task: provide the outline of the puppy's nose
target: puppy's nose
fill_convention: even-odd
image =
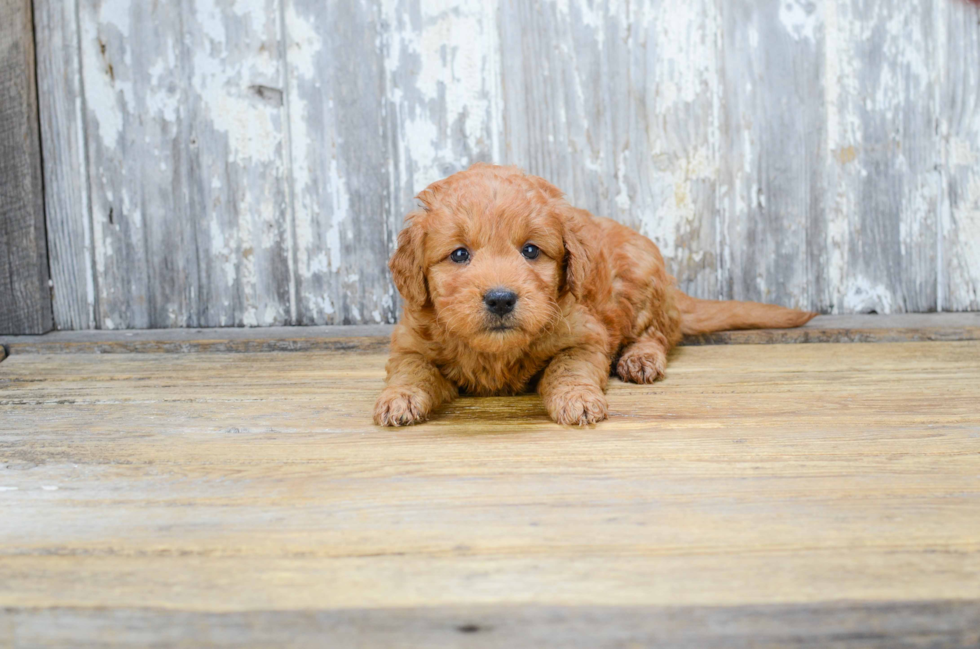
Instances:
[[[505,289],[498,289],[489,290],[484,296],[484,301],[488,310],[498,316],[503,316],[513,311],[515,305],[518,298],[515,292]]]

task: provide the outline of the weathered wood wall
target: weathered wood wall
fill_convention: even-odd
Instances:
[[[515,163],[556,182],[576,204],[630,224],[657,241],[685,290],[704,297],[755,299],[830,312],[980,310],[980,9],[961,0],[648,0],[637,2],[569,0],[185,0],[156,4],[129,0],[35,0],[55,320],[61,329],[394,322],[399,304],[384,265],[415,194],[430,182],[479,160]]]

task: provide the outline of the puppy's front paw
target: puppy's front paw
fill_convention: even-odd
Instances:
[[[575,388],[558,394],[553,395],[546,400],[546,406],[552,419],[559,424],[583,426],[596,423],[603,420],[607,417],[607,402],[603,393],[599,389]]]
[[[382,393],[376,403],[374,414],[374,420],[376,424],[384,426],[405,426],[423,422],[427,419],[431,406],[431,400],[428,395],[417,389],[401,387],[388,387]]]
[[[666,363],[666,355],[661,351],[646,350],[642,351],[636,350],[628,350],[618,361],[616,371],[620,379],[626,382],[645,384],[653,383],[665,375]]]

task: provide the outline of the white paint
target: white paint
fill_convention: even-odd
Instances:
[[[290,74],[299,79],[308,81],[316,78],[317,74],[316,62],[323,45],[321,35],[312,23],[296,11],[296,2],[287,0],[285,6],[285,26],[289,40],[287,57],[290,67]]]
[[[672,188],[672,192],[664,195],[663,201],[657,209],[654,223],[644,222],[645,233],[656,241],[665,259],[673,260],[704,251],[692,251],[682,248],[680,244],[688,239],[691,234],[699,229],[703,215],[698,211],[693,199],[694,188],[692,180],[717,179],[717,164],[711,155],[710,147],[706,143],[693,152],[689,158],[676,160],[672,169],[668,174],[658,174],[659,182]]]
[[[846,288],[846,292],[843,299],[843,307],[847,312],[858,313],[866,313],[873,310],[880,314],[886,314],[894,312],[894,298],[887,287],[880,285],[874,284],[864,277],[856,276],[851,278]]]
[[[875,19],[866,23],[868,27],[861,36],[870,39],[872,30],[881,29],[886,36],[882,52],[883,63],[875,94],[869,110],[892,122],[902,117],[899,113],[906,105],[907,92],[917,97],[931,97],[929,86],[932,80],[929,68],[933,55],[928,49],[920,2],[910,0],[895,7],[879,5]]]
[[[132,83],[126,76],[128,68],[128,6],[118,0],[103,4],[100,13],[82,12],[80,23],[82,67],[85,71],[85,102],[103,145],[107,149],[114,149],[118,144],[124,125],[124,115],[132,113],[134,106]],[[117,48],[125,52],[122,61],[114,61]]]
[[[246,218],[240,220],[238,224],[238,240],[235,254],[231,259],[237,261],[239,269],[241,284],[241,295],[243,302],[243,324],[248,327],[261,326],[268,326],[267,321],[259,319],[259,300],[260,296],[257,290],[256,253],[257,244],[264,240],[253,235],[253,225],[250,219]],[[252,188],[246,185],[244,197],[241,202],[244,206],[256,204],[251,199]]]
[[[640,7],[624,26],[630,34],[639,33],[639,44],[651,50],[646,56],[650,64],[645,86],[653,99],[648,99],[646,121],[654,127],[648,130],[648,146],[653,159],[649,177],[653,213],[638,213],[642,232],[654,239],[671,268],[703,251],[688,249],[690,243],[699,239],[702,228],[711,216],[700,213],[694,199],[703,181],[717,182],[719,175],[718,140],[720,136],[719,103],[721,76],[718,66],[721,24],[720,7],[712,2],[664,3],[657,7]],[[708,117],[695,123],[682,138],[674,131],[674,124],[686,124],[695,109]],[[634,202],[631,208],[635,212],[639,206]]]
[[[825,41],[824,88],[827,119],[827,147],[824,158],[836,162],[838,152],[846,145],[860,143],[860,125],[853,111],[848,111],[844,99],[855,96],[856,74],[853,54],[848,49],[850,37],[841,31],[851,24],[850,16],[846,13],[847,5],[841,0],[828,0],[824,5]],[[826,222],[826,240],[824,261],[829,279],[831,295],[823,297],[831,303],[833,313],[843,312],[844,291],[848,280],[848,240],[850,233],[849,215],[853,210],[848,186],[842,181],[847,170],[832,161],[829,172]],[[846,9],[843,17],[839,13],[839,7]]]
[[[277,324],[281,324],[281,311],[275,304],[267,304],[265,308],[263,316],[261,320],[263,326],[273,326]]]
[[[619,220],[626,220],[629,216],[629,211],[632,203],[629,194],[629,190],[625,176],[628,167],[627,159],[629,150],[625,149],[620,152],[620,154],[616,169],[617,191],[615,202],[617,207],[620,211]]]
[[[816,37],[816,32],[819,22],[817,8],[817,3],[812,0],[779,0],[779,20],[790,35],[797,40],[805,39],[813,42]],[[750,41],[753,39],[750,33]]]
[[[60,488],[59,487],[55,485],[43,485],[42,484],[41,489],[45,491],[56,491]]]
[[[678,109],[680,105],[693,102],[718,92],[719,77],[717,64],[716,35],[721,30],[721,17],[717,8],[713,3],[701,2],[666,2],[651,16],[652,28],[656,32],[654,38],[658,46],[654,63],[654,80],[648,87],[657,92],[659,114],[664,115]]]
[[[624,4],[619,2],[603,3],[597,2],[593,3],[589,2],[575,1],[571,6],[569,0],[555,0],[555,6],[557,15],[572,24],[571,28],[574,32],[581,28],[586,28],[594,41],[596,49],[601,51],[605,44],[605,37],[604,24],[605,20],[611,18],[623,10]]]
[[[16,491],[20,489],[19,488],[15,486],[0,486],[0,492]]]
[[[237,265],[237,254],[226,240],[224,231],[219,222],[217,215],[212,215],[208,223],[212,257],[216,260],[223,273],[226,287],[230,289],[234,287],[238,278]]]
[[[495,1],[475,0],[440,0],[417,4],[421,19],[419,26],[409,25],[406,12],[415,0],[384,0],[381,7],[382,17],[394,28],[390,31],[385,67],[390,78],[391,98],[397,112],[401,139],[396,162],[405,181],[412,183],[405,188],[412,196],[445,175],[444,169],[468,166],[474,160],[459,156],[449,144],[453,141],[452,133],[439,130],[436,111],[445,111],[445,126],[462,130],[466,147],[471,151],[492,151],[491,125],[500,122],[493,110],[498,104],[499,89],[493,85],[499,80],[498,58],[493,49],[497,42],[495,24],[485,22],[495,14]]]
[[[340,237],[341,226],[350,216],[349,211],[350,199],[346,185],[346,179],[341,177],[338,171],[337,162],[335,158],[330,163],[328,179],[332,191],[331,196],[332,203],[331,224],[326,236],[325,243],[331,272],[339,272],[342,265],[342,251]]]
[[[177,66],[174,57],[174,49],[172,45],[165,49],[166,56],[160,56],[149,70],[150,79],[149,88],[145,98],[146,106],[150,112],[168,122],[175,123],[180,112],[181,93],[180,88],[180,80],[170,77]]]
[[[246,0],[221,8],[216,0],[199,0],[193,5],[195,10],[192,22],[200,31],[193,40],[194,48],[191,83],[213,128],[227,135],[232,160],[242,165],[278,161],[282,136],[278,124],[278,109],[257,98],[250,87],[259,84],[274,87],[278,78],[279,64],[276,47],[258,48],[259,42],[248,56],[232,55],[241,44],[228,41],[224,21],[233,17],[245,21],[257,40],[265,37],[265,0]]]
[[[974,150],[972,142],[964,138],[954,136],[949,139],[949,165],[952,167],[974,167],[978,162],[978,158],[977,154]],[[976,144],[980,145],[980,141]]]

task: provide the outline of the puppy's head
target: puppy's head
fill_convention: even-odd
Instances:
[[[582,239],[576,210],[570,208],[559,190],[542,179],[512,168],[478,165],[435,183],[417,196],[423,206],[406,217],[407,225],[398,236],[398,247],[390,262],[393,279],[406,304],[405,309],[431,309],[444,330],[483,352],[497,352],[523,346],[555,326],[561,316],[558,300],[568,292],[581,300],[589,273],[591,243]]]

